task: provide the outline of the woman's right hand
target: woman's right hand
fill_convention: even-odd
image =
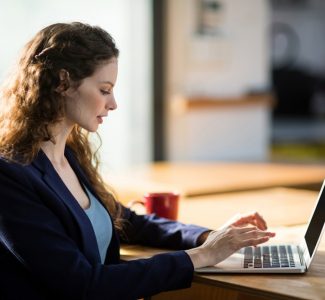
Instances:
[[[195,268],[197,268],[214,265],[219,263],[240,249],[247,246],[255,246],[259,244],[267,242],[270,238],[275,236],[275,233],[259,229],[255,226],[239,227],[232,225],[219,230],[210,232],[205,242],[199,247],[187,250],[185,251],[190,257]]]

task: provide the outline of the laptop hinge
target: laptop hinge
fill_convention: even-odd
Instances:
[[[300,246],[298,244],[297,249],[298,247],[298,252],[301,264],[303,266],[306,268],[307,267],[304,259],[304,255],[302,254],[304,254]]]

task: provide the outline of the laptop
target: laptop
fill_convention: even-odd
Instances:
[[[325,193],[324,189],[325,183],[325,179],[322,186],[317,200],[304,237],[298,245],[282,244],[272,245],[262,244],[257,247],[247,247],[243,248],[218,264],[213,266],[200,268],[194,270],[198,273],[305,273],[310,266],[319,244],[325,227]]]

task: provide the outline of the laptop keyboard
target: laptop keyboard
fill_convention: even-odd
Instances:
[[[288,245],[281,245],[279,246],[268,246],[248,247],[244,248],[244,268],[282,268],[295,267],[292,248]]]

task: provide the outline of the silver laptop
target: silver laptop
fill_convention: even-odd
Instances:
[[[215,266],[200,268],[194,270],[198,273],[303,273],[307,271],[310,266],[318,246],[321,240],[322,234],[325,228],[325,190],[324,192],[325,181],[324,181],[315,206],[313,213],[311,217],[304,237],[298,245],[289,245],[284,244],[278,245],[261,245],[257,247],[246,247],[237,252]]]

